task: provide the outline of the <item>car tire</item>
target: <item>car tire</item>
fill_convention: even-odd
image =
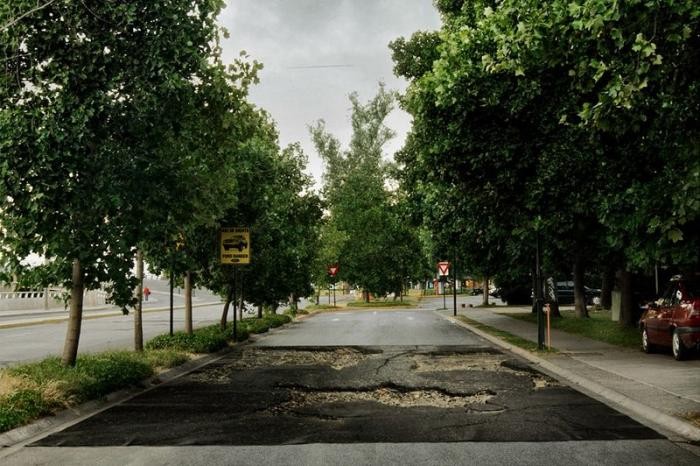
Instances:
[[[672,349],[674,358],[679,361],[684,360],[686,357],[688,352],[683,343],[681,337],[680,339],[680,334],[677,329],[674,329],[672,339]]]
[[[642,327],[642,343],[641,347],[642,351],[648,354],[650,354],[655,352],[655,346],[649,342],[648,332],[647,331],[646,327]]]

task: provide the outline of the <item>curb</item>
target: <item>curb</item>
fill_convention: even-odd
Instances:
[[[647,426],[657,429],[661,429],[681,437],[684,441],[700,442],[700,429],[654,408],[643,404],[616,391],[608,388],[598,383],[580,376],[519,347],[507,343],[500,339],[451,316],[445,316],[436,312],[439,316],[452,322],[503,348],[524,358],[548,372],[567,382],[571,387],[592,395],[600,401],[615,409],[622,410]]]

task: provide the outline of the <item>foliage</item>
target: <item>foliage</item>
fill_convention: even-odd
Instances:
[[[0,397],[0,432],[8,431],[25,423],[30,419],[34,419],[51,412],[49,408],[44,401],[40,392],[33,389],[23,389],[15,392],[7,396]]]
[[[698,36],[700,9],[696,2],[604,2],[599,0],[538,2],[530,0],[467,1],[438,1],[444,23],[438,34],[419,34],[391,43],[397,72],[412,81],[401,104],[414,116],[413,129],[397,159],[404,168],[401,182],[424,225],[441,225],[440,231],[432,231],[438,250],[459,241],[459,255],[473,271],[488,275],[528,276],[536,233],[543,239],[547,273],[566,275],[575,269],[575,281],[581,286],[585,268],[598,266],[590,261],[600,257],[599,270],[610,267],[648,270],[655,262],[694,267],[700,263],[700,208],[698,140]]]
[[[324,122],[320,121],[310,129],[315,146],[325,163],[323,195],[329,207],[329,214],[322,232],[323,245],[316,263],[318,284],[328,283],[328,279],[319,277],[330,263],[339,263],[338,281],[346,281],[368,292],[381,295],[391,292],[401,293],[406,280],[414,275],[415,265],[420,259],[420,248],[415,232],[401,220],[400,196],[388,189],[390,166],[383,160],[383,147],[393,137],[393,133],[383,122],[394,107],[395,93],[386,90],[382,84],[375,97],[365,104],[361,103],[356,94],[351,94],[352,113],[351,122],[353,131],[348,150],[342,150],[339,141],[326,131]]]
[[[155,337],[146,343],[146,349],[174,349],[194,353],[212,353],[228,346],[228,340],[232,338],[232,329],[223,329],[217,325],[212,325],[194,330],[192,334],[188,334],[183,331],[173,333],[173,335],[165,334]]]
[[[4,394],[0,399],[0,433],[25,424],[39,417],[54,413],[61,409],[103,396],[115,390],[137,384],[153,374],[156,369],[173,367],[187,361],[189,357],[185,353],[169,350],[156,350],[143,353],[119,352],[109,352],[80,356],[77,360],[75,367],[64,367],[59,358],[51,357],[38,362],[25,364],[0,371],[0,381]]]

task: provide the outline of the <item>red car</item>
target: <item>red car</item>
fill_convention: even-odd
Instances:
[[[683,360],[691,349],[700,350],[700,276],[689,278],[677,276],[671,280],[668,288],[661,299],[649,304],[642,316],[639,323],[642,334],[642,350],[648,353],[652,352],[658,347],[671,347],[675,360]]]

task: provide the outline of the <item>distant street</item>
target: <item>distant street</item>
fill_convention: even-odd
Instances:
[[[539,372],[535,367],[426,309],[380,311],[371,309],[355,311],[338,311],[312,316],[257,338],[253,344],[242,345],[219,360],[49,436],[3,460],[7,465],[36,464],[241,464],[245,465],[290,464],[326,465],[331,464],[653,464],[696,465],[697,457],[637,422]]]

